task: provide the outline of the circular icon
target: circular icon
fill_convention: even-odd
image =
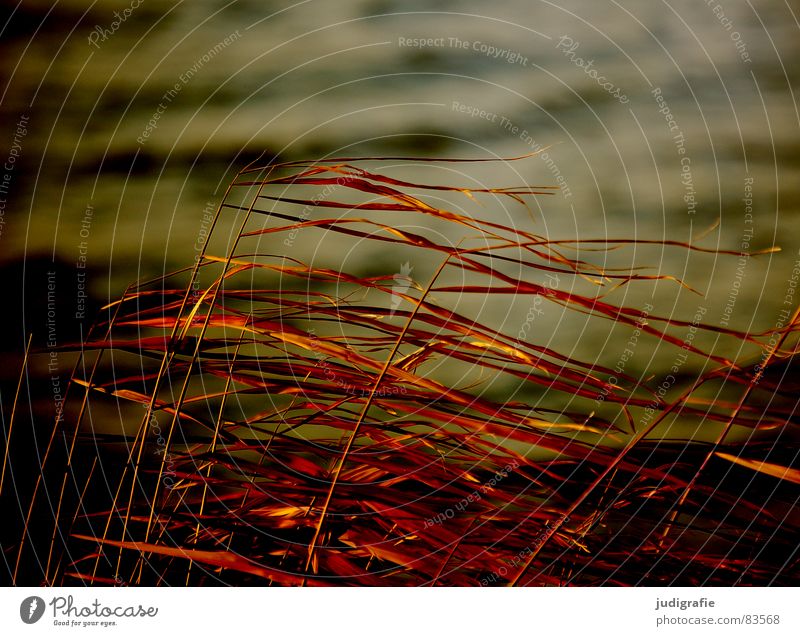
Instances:
[[[30,596],[22,601],[20,608],[20,616],[23,622],[27,624],[33,624],[40,620],[44,613],[45,609],[45,603],[43,599],[37,596]]]

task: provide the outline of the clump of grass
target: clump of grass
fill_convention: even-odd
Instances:
[[[703,252],[697,245],[673,241],[559,240],[537,234],[524,213],[517,228],[492,216],[455,212],[442,201],[460,193],[490,209],[507,204],[524,211],[534,197],[554,193],[547,187],[476,188],[425,184],[398,179],[381,160],[338,159],[249,167],[230,185],[211,234],[228,242],[225,256],[203,252],[193,267],[133,286],[103,314],[82,344],[64,420],[54,427],[50,445],[66,442],[62,460],[42,471],[54,492],[50,530],[32,546],[24,536],[11,558],[48,554],[42,578],[49,583],[148,584],[421,585],[771,584],[795,581],[798,479],[795,408],[769,370],[791,359],[795,319],[782,332],[778,347],[767,349],[767,337],[650,313],[611,301],[609,290],[625,285],[682,284],[670,275],[597,265],[588,256],[645,246]],[[666,349],[701,361],[703,371],[666,394],[653,381],[556,350],[540,329],[527,338],[476,317],[475,308],[511,299],[538,299],[567,313],[639,331]],[[689,328],[764,350],[760,368],[723,356],[682,335]],[[350,249],[391,250],[416,266],[403,272],[367,272],[347,259]],[[664,436],[665,424],[683,420],[716,427],[713,442]],[[324,247],[315,259],[302,260],[296,253],[319,242]],[[554,289],[547,276],[558,276],[571,283]],[[220,227],[231,222],[236,230],[222,238]],[[719,398],[705,399],[706,387],[716,387]],[[428,165],[425,160],[407,159],[394,164]]]

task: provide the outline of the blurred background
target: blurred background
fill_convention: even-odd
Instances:
[[[633,238],[700,242],[709,248],[762,250],[779,245],[782,251],[747,260],[742,269],[737,257],[691,256],[680,250],[636,248],[619,255],[619,264],[652,265],[650,272],[682,276],[699,294],[665,284],[621,292],[620,301],[637,308],[654,299],[659,313],[690,320],[701,304],[708,323],[758,332],[776,327],[800,244],[800,139],[797,97],[798,20],[791,3],[675,0],[661,2],[508,0],[491,4],[476,1],[306,0],[298,2],[133,0],[92,2],[24,0],[5,4],[1,48],[0,154],[2,158],[0,249],[6,289],[3,383],[14,386],[28,333],[42,347],[50,336],[61,344],[79,338],[97,310],[134,281],[191,264],[207,230],[207,211],[216,208],[235,173],[257,157],[290,159],[356,155],[466,157],[512,157],[547,149],[524,162],[479,165],[434,175],[439,182],[560,185],[560,194],[538,200],[536,211],[484,209],[484,213],[553,238]],[[566,319],[560,307],[547,318],[576,355],[614,362],[620,349]],[[387,256],[384,273],[401,272],[401,263]],[[314,247],[298,243],[294,257]]]

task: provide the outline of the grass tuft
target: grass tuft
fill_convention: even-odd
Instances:
[[[64,418],[55,425],[49,444],[67,441],[63,461],[42,468],[57,491],[44,581],[110,584],[457,585],[797,584],[798,487],[796,398],[784,391],[773,371],[793,363],[797,316],[782,329],[779,345],[769,350],[769,334],[740,332],[615,301],[630,287],[683,286],[676,276],[612,264],[614,254],[633,248],[733,254],[681,241],[550,238],[531,231],[532,203],[555,191],[546,187],[472,187],[432,185],[394,176],[399,165],[435,175],[443,160],[350,158],[248,167],[235,178],[218,210],[210,242],[226,247],[216,255],[204,249],[193,267],[134,285],[98,319],[85,341],[62,348],[80,352]],[[607,325],[622,350],[634,330],[666,359],[690,359],[696,371],[659,391],[663,378],[586,359],[555,344],[554,333],[573,324]],[[560,319],[521,327],[528,307],[542,306]],[[349,258],[355,252],[375,254],[375,262]],[[24,534],[18,546],[20,556],[30,538]]]

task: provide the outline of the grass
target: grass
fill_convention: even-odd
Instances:
[[[780,330],[777,347],[767,345],[773,333],[747,333],[645,310],[613,300],[631,286],[684,285],[670,274],[605,264],[614,252],[651,248],[689,253],[735,254],[678,241],[588,239],[560,240],[530,232],[532,203],[556,192],[548,187],[474,188],[415,183],[390,176],[398,165],[467,171],[475,161],[348,159],[249,166],[230,185],[211,230],[222,257],[203,249],[193,267],[133,285],[103,313],[82,342],[61,348],[79,353],[62,418],[52,427],[19,540],[3,549],[19,583],[24,571],[49,584],[166,585],[496,585],[797,584],[798,483],[796,397],[783,381],[795,358],[797,314]],[[576,357],[552,345],[553,332],[499,328],[525,321],[524,310],[535,300],[563,312],[557,330],[574,318],[612,326],[621,351],[633,330],[659,348],[664,359],[693,360],[693,372],[659,391],[662,379]],[[401,272],[369,271],[349,254],[368,250],[406,260]],[[484,213],[455,212],[448,201],[460,197]],[[508,304],[504,320],[495,325],[483,310]],[[497,221],[507,206],[520,212],[518,225]],[[726,351],[752,352],[732,358],[707,342],[731,342]],[[669,434],[678,425],[696,429],[699,435]]]

